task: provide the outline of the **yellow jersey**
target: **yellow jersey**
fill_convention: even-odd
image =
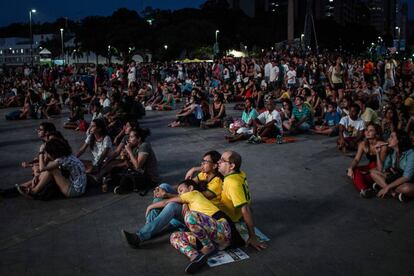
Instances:
[[[179,196],[182,202],[188,204],[189,210],[194,211],[202,213],[211,217],[217,212],[220,210],[218,208],[200,192],[195,190],[182,194]]]
[[[241,207],[249,203],[250,205],[251,199],[246,178],[246,173],[242,172],[230,174],[224,177],[223,190],[221,196],[220,209],[225,213],[231,218],[233,222],[237,222],[242,218]]]
[[[217,176],[213,178],[207,184],[207,190],[216,196],[210,200],[214,205],[219,206],[221,198],[222,188],[223,184],[222,179],[218,176]],[[208,177],[207,173],[200,172],[197,176],[197,180],[199,181],[203,181],[207,182],[208,181],[207,177]]]

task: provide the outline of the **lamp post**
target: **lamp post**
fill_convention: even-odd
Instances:
[[[398,43],[398,47],[397,51],[399,51],[400,47],[400,36],[401,28],[398,26],[395,27],[395,28],[397,31]]]
[[[216,30],[215,33],[215,37],[214,52],[216,54],[218,54],[219,50],[218,40],[218,36],[219,30]]]
[[[305,36],[302,32],[300,39],[301,48],[303,49],[304,47],[304,38]]]
[[[111,45],[108,45],[108,65],[112,64],[111,63]]]
[[[36,13],[36,11],[35,9],[31,9],[29,12],[29,21],[30,37],[30,53],[31,65],[33,68],[33,41],[32,24],[32,13]]]
[[[63,64],[65,64],[64,48],[63,33],[64,29],[62,28],[60,29],[61,39],[61,50],[62,54]]]

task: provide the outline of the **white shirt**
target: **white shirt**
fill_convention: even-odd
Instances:
[[[278,80],[279,71],[279,67],[277,66],[275,66],[271,68],[271,70],[269,80],[270,82],[274,82]]]
[[[289,79],[286,81],[290,84],[295,84],[296,82],[296,71],[294,70],[289,70],[287,73],[287,78]]]
[[[340,125],[343,125],[345,129],[343,135],[345,138],[348,137],[356,137],[358,134],[358,132],[365,129],[365,125],[364,121],[360,118],[356,119],[358,120],[353,120],[348,116],[344,116],[340,121]]]
[[[129,82],[137,80],[136,79],[136,69],[135,67],[131,67],[128,71],[128,80]]]
[[[91,150],[93,158],[92,163],[95,166],[97,164],[101,157],[105,149],[109,148],[111,151],[112,147],[112,144],[111,139],[109,136],[105,136],[103,140],[101,142],[95,141],[95,143],[93,149]],[[90,144],[91,139],[91,135],[88,135],[85,141],[86,144]]]
[[[260,114],[257,118],[262,124],[266,124],[274,120],[275,122],[275,126],[281,131],[283,130],[281,117],[279,112],[275,110],[274,110],[270,113],[267,109],[266,111]]]
[[[111,103],[109,99],[107,97],[102,103],[102,100],[100,100],[100,102],[103,108],[108,107],[112,106],[111,105]]]
[[[264,75],[265,77],[269,77],[270,78],[272,68],[272,64],[273,63],[269,62],[265,65],[264,70]]]

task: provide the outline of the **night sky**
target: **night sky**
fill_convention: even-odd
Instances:
[[[67,17],[76,20],[91,15],[111,15],[114,10],[123,7],[136,10],[141,11],[142,7],[151,6],[155,8],[166,9],[180,9],[186,7],[198,8],[206,0],[178,0],[174,1],[170,0],[2,0],[2,7],[0,10],[0,26],[4,26],[16,22],[28,22],[28,11],[33,8],[38,11],[33,18],[34,21],[39,22],[53,21],[57,18],[62,17]],[[414,1],[408,0],[409,4],[409,17],[414,20]]]
[[[16,22],[28,22],[29,18],[28,11],[35,8],[37,11],[33,18],[34,21],[39,22],[53,21],[60,17],[67,17],[74,20],[80,19],[87,16],[94,15],[110,15],[119,8],[127,8],[133,10],[141,11],[142,7],[151,6],[154,8],[167,9],[179,9],[187,7],[197,8],[206,1],[204,0],[180,0],[176,1],[168,0],[1,0],[0,19],[0,26],[4,26]]]

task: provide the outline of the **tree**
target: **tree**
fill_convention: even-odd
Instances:
[[[98,16],[91,16],[84,18],[81,22],[81,26],[75,31],[76,35],[76,43],[80,44],[83,50],[87,52],[94,52],[96,55],[96,64],[98,61],[98,55],[107,56],[108,48],[108,43],[107,34],[109,26],[109,22],[108,17]]]
[[[114,12],[109,19],[109,24],[108,28],[107,33],[108,42],[118,50],[120,56],[125,62],[129,61],[131,54],[130,48],[144,49],[147,46],[145,42],[148,40],[144,39],[149,35],[149,26],[144,19],[141,18],[136,11],[133,11],[123,8]]]

